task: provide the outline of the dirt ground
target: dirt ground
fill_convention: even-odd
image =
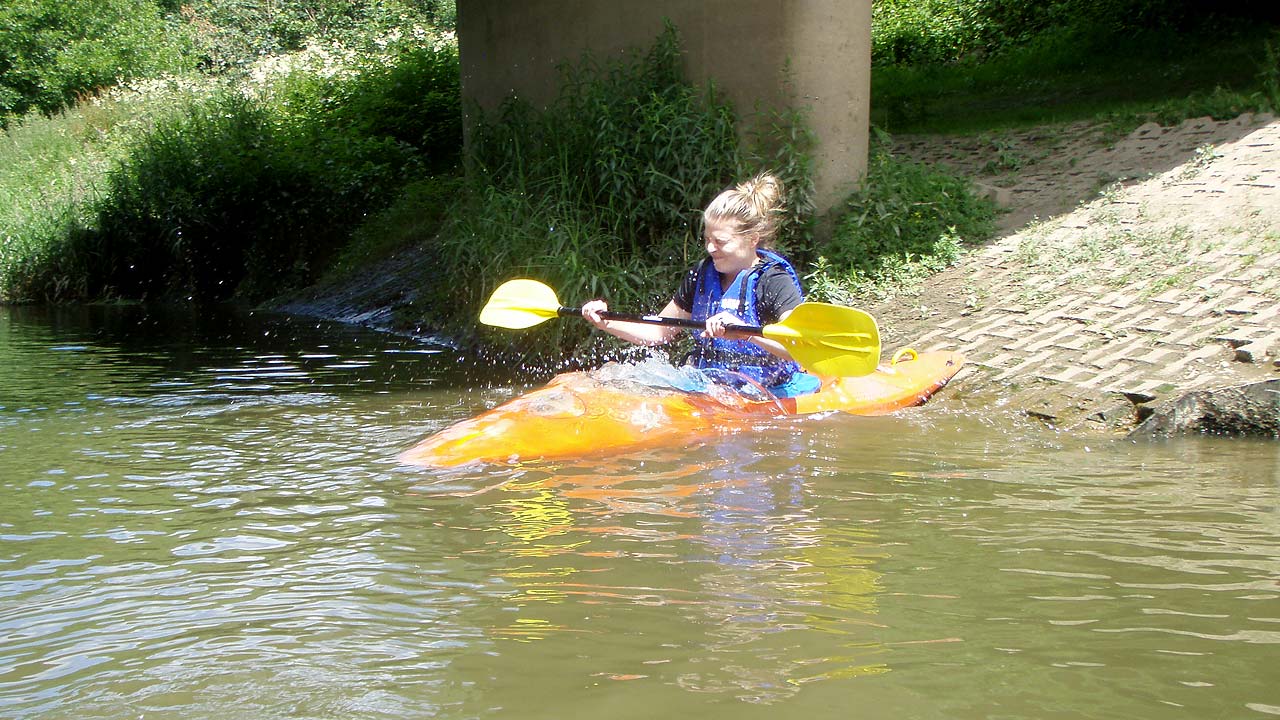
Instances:
[[[1074,124],[978,136],[896,136],[895,152],[917,161],[944,166],[975,181],[1003,207],[998,236],[916,290],[870,308],[880,322],[886,346],[945,347],[964,351],[972,364],[947,392],[954,396],[986,393],[1054,424],[1124,432],[1158,406],[1190,391],[1280,378],[1280,374],[1280,196],[1280,124],[1271,115],[1245,115],[1227,122],[1201,118],[1167,128],[1151,123],[1119,138],[1100,125]]]

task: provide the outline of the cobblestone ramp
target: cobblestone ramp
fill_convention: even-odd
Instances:
[[[1187,392],[1278,377],[1280,335],[1280,120],[1247,117],[1232,124],[1197,119],[1174,129],[1144,126],[1106,152],[1141,156],[1144,147],[1180,152],[1185,161],[1126,186],[1115,184],[1079,207],[1048,221],[1032,223],[973,254],[938,284],[951,289],[953,313],[956,294],[966,296],[966,306],[953,316],[902,327],[900,334],[918,349],[957,349],[966,354],[981,379],[1012,386],[1059,386],[1064,398],[1120,396],[1135,404],[1158,403]],[[1115,163],[1111,171],[1123,177],[1123,163]],[[1160,136],[1177,131],[1176,142]],[[1003,190],[1017,194],[1026,184]]]

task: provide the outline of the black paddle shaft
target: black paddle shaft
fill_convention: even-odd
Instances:
[[[605,319],[659,325],[681,327],[693,329],[705,329],[705,323],[689,319],[678,318],[656,315],[644,315],[620,313],[609,311],[600,312],[600,317]],[[733,325],[732,330],[753,335],[764,335],[763,328],[759,326],[743,325]],[[556,311],[560,317],[581,316],[581,308],[566,307],[562,306]]]

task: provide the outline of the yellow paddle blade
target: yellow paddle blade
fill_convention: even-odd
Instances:
[[[763,332],[764,336],[779,342],[785,346],[795,360],[809,372],[821,376],[843,377],[864,375],[874,372],[879,363],[881,348],[878,327],[874,318],[866,312],[852,308],[822,303],[803,303],[795,308],[782,322],[765,326]]]
[[[496,289],[480,313],[479,320],[487,325],[512,329],[524,329],[540,323],[557,316],[560,305],[559,301],[553,289],[543,283],[529,279],[514,279],[504,283]]]

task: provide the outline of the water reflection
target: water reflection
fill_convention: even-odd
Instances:
[[[691,715],[702,717],[1093,717],[1100,707],[1116,717],[1265,716],[1280,704],[1270,668],[1280,635],[1280,452],[1273,443],[1203,439],[1148,445],[1070,438],[1009,418],[953,412],[943,405],[887,418],[822,417],[780,421],[712,441],[573,463],[534,463],[434,473],[396,465],[395,455],[429,431],[521,391],[507,382],[488,387],[457,375],[455,359],[416,342],[269,318],[181,322],[132,337],[127,322],[0,317],[0,715],[7,717],[521,717]]]
[[[633,457],[585,464],[529,464],[515,469],[486,471],[480,487],[465,491],[446,486],[439,495],[478,501],[490,528],[484,554],[498,553],[512,559],[497,574],[510,589],[502,598],[509,613],[488,631],[492,638],[522,643],[575,642],[614,645],[608,620],[626,608],[650,607],[668,613],[662,627],[679,617],[681,643],[672,644],[652,627],[612,628],[656,652],[650,659],[627,663],[602,675],[611,680],[656,680],[690,692],[724,694],[752,703],[774,703],[791,696],[807,683],[883,673],[888,667],[877,659],[880,644],[864,630],[874,626],[880,582],[875,565],[884,554],[872,525],[832,529],[811,503],[804,463],[755,458],[755,437],[744,436],[705,447],[700,453],[654,451]],[[774,433],[786,459],[803,453],[801,427],[781,427]],[[501,667],[523,663],[526,652],[504,651]]]

